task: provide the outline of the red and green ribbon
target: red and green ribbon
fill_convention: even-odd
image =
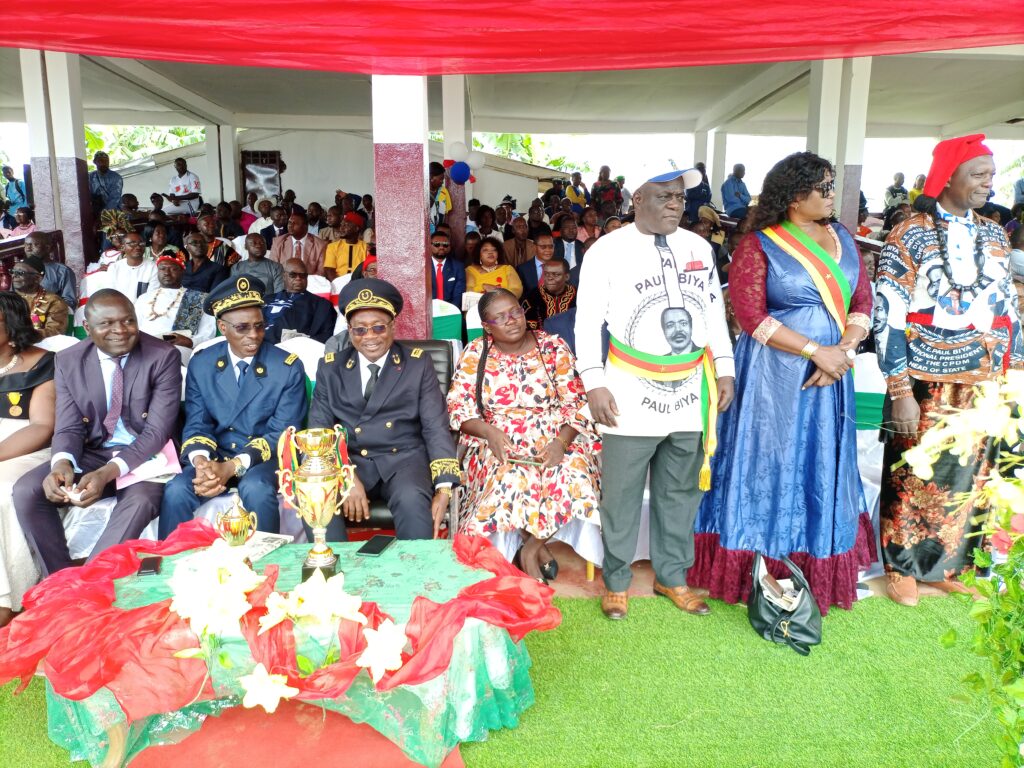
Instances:
[[[710,489],[711,476],[710,461],[717,447],[717,427],[718,405],[717,379],[710,347],[687,354],[671,355],[655,355],[634,349],[610,334],[608,361],[614,366],[636,377],[664,381],[679,381],[687,379],[698,370],[702,371],[701,390],[701,410],[705,458],[699,477],[699,488],[706,491]]]
[[[839,265],[821,246],[790,221],[784,221],[780,224],[765,228],[762,232],[773,242],[794,259],[807,271],[819,292],[826,308],[835,320],[841,333],[845,332],[848,311],[850,306],[852,290],[849,282]]]

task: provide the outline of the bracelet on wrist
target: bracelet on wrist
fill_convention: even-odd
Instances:
[[[561,435],[556,435],[556,439],[561,443],[564,452],[568,452],[571,441],[567,441],[563,439]]]
[[[813,341],[808,341],[799,354],[805,359],[810,360],[815,352],[820,348],[820,345]]]

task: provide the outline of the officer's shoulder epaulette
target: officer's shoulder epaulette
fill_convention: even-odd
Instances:
[[[332,352],[324,354],[323,361],[326,364],[330,364],[335,361],[336,353]]]
[[[413,347],[410,352],[410,356],[415,359],[417,359],[421,357],[423,353],[423,349],[418,347]]]
[[[284,364],[291,366],[298,358],[298,354],[292,353],[285,359]]]

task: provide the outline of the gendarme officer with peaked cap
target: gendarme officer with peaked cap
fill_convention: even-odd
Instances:
[[[345,517],[356,522],[369,517],[369,499],[382,498],[394,516],[396,535],[401,539],[422,539],[434,536],[448,506],[452,486],[459,482],[460,475],[445,404],[429,353],[418,347],[407,347],[395,342],[394,319],[404,305],[399,290],[384,280],[368,278],[349,283],[339,294],[339,309],[347,319],[352,348],[326,354],[320,364],[308,422],[309,428],[342,425],[347,429],[350,456],[356,467],[356,482],[344,506]],[[328,529],[329,540],[345,539],[344,520],[337,515]]]

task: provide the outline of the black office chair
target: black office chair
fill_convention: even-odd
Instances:
[[[430,355],[437,377],[442,396],[446,398],[453,377],[455,364],[451,343],[446,340],[432,340],[400,341],[408,349],[415,347],[421,348]],[[346,520],[346,526],[350,528],[394,529],[393,517],[385,504],[379,500],[373,500],[370,505],[370,514],[369,519],[356,523]],[[457,506],[457,495],[453,493],[449,513],[449,531],[454,523]]]

